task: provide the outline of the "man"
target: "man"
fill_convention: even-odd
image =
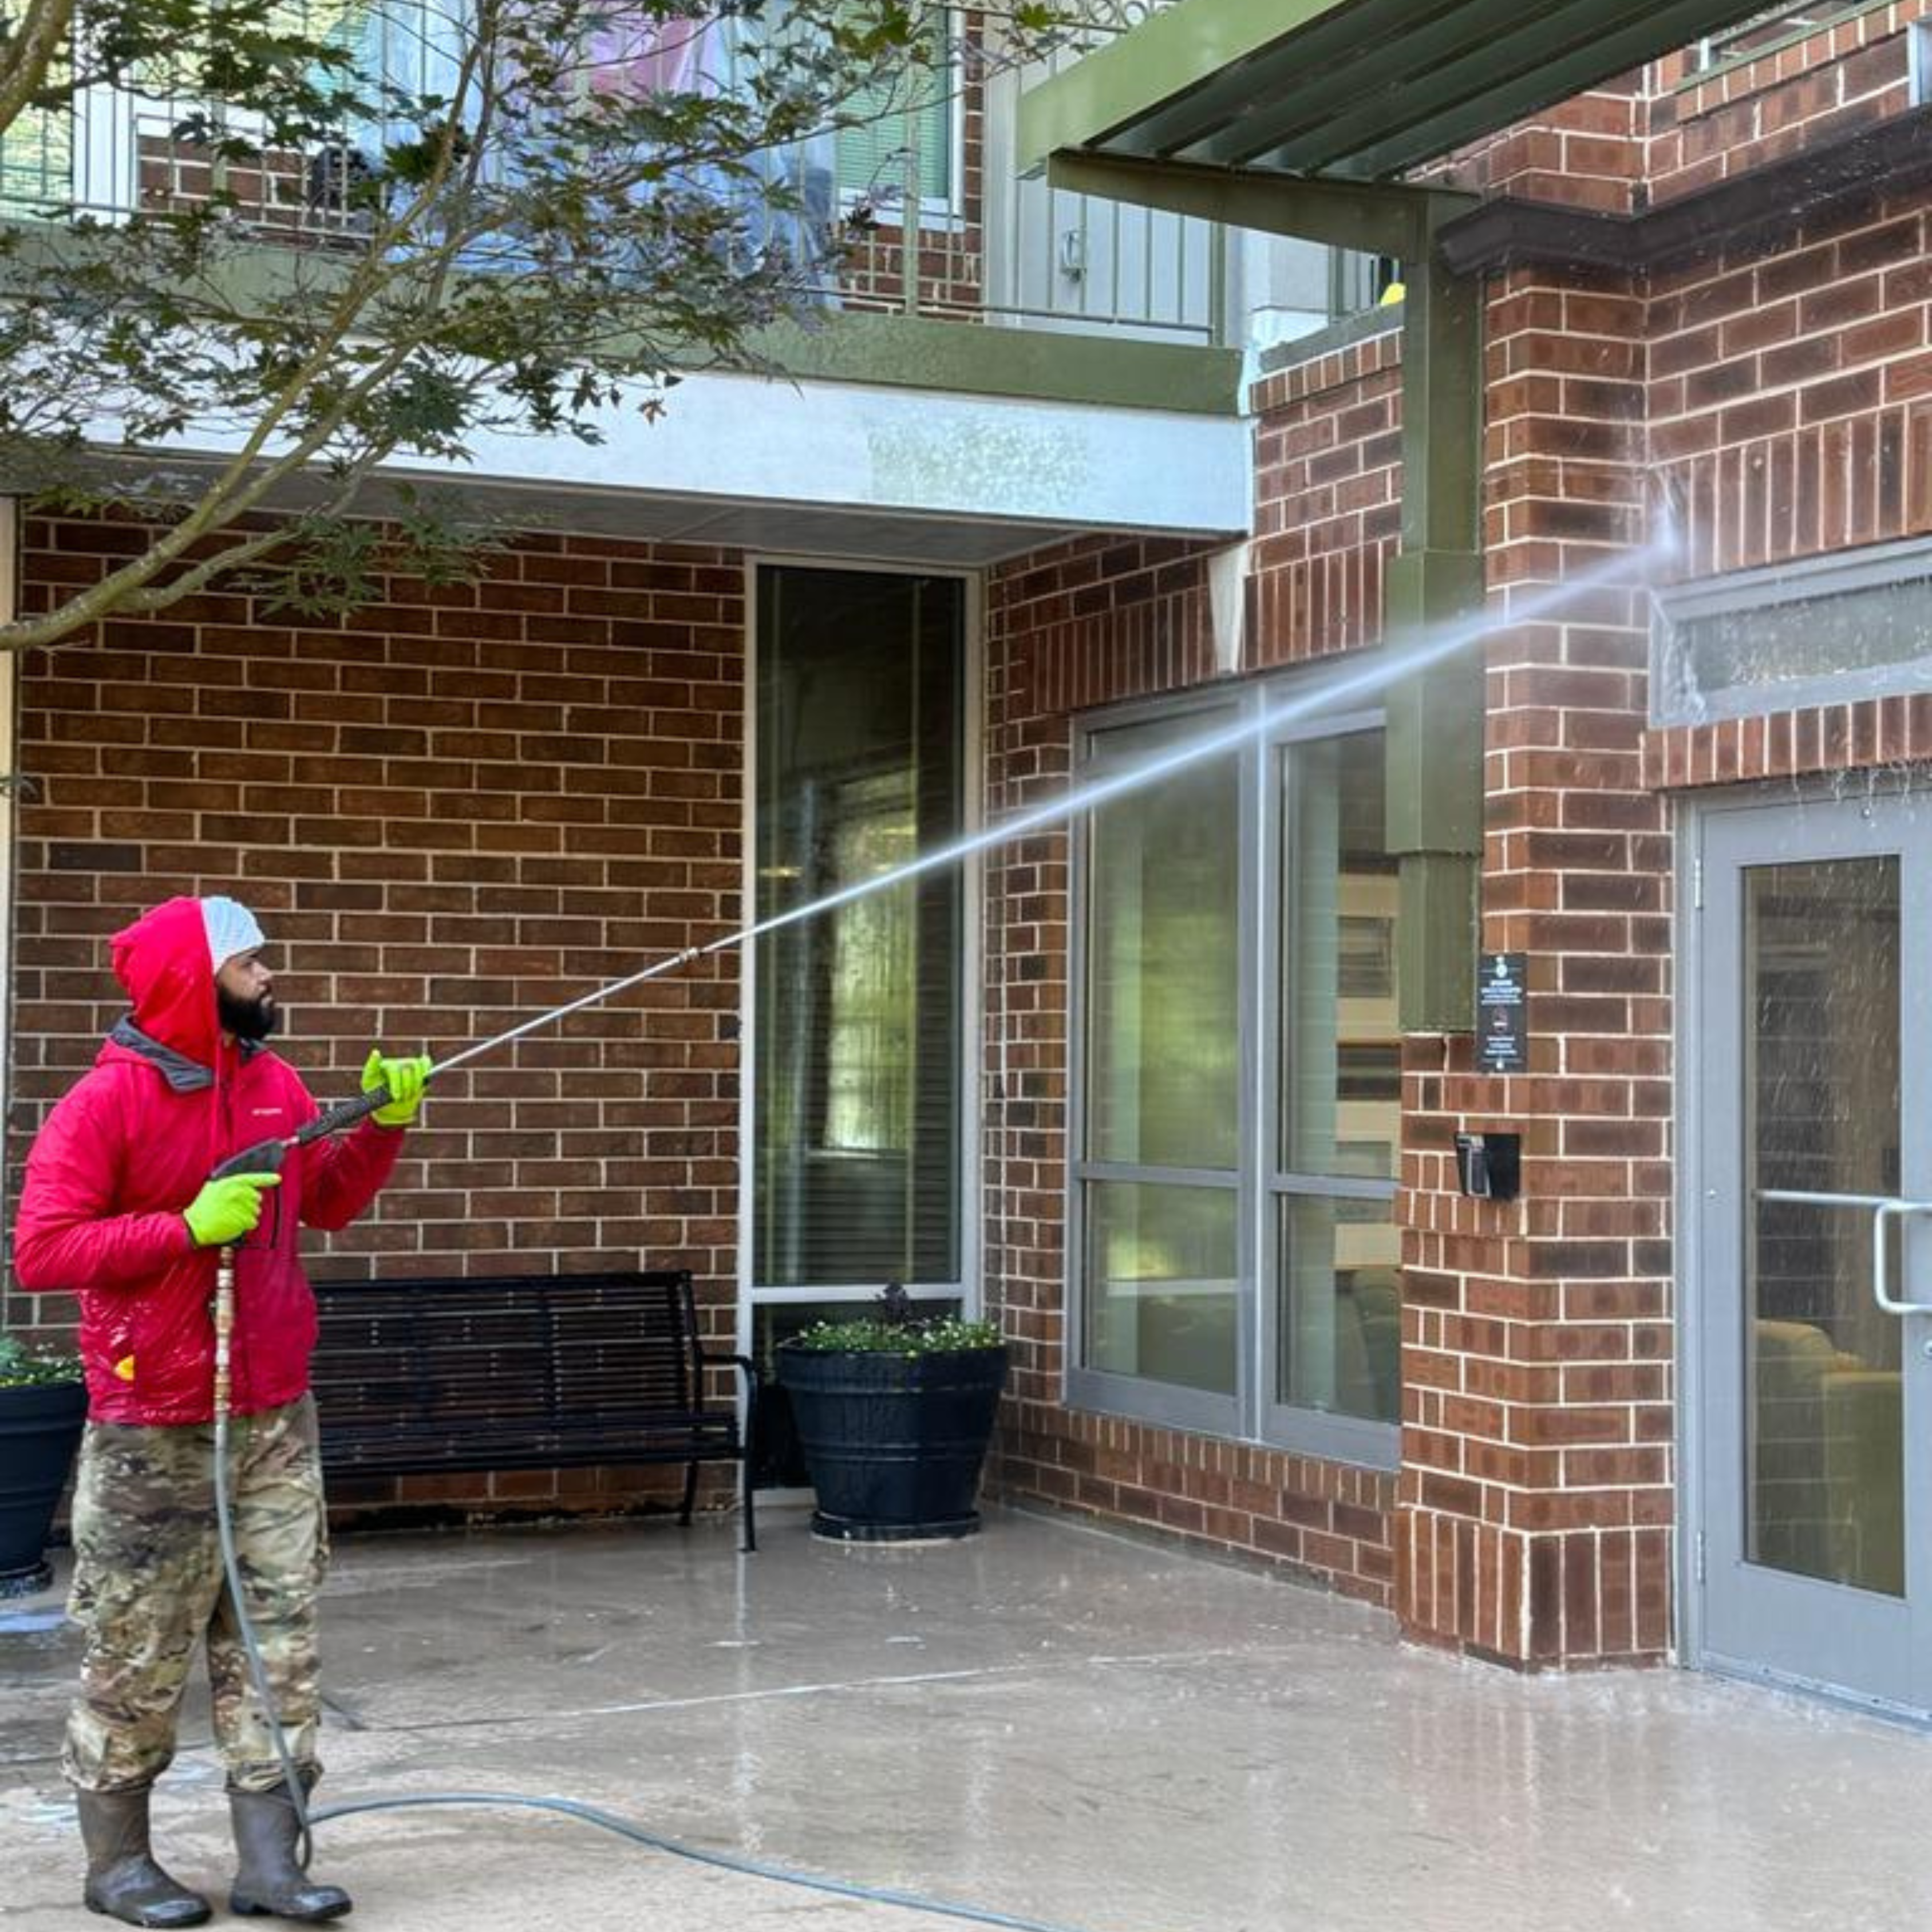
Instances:
[[[314,1409],[307,1380],[316,1316],[297,1252],[300,1226],[339,1230],[362,1214],[390,1174],[428,1076],[428,1060],[370,1055],[362,1084],[390,1098],[350,1134],[290,1150],[279,1172],[208,1178],[236,1151],[292,1133],[319,1111],[296,1072],[264,1045],[280,1019],[260,927],[233,899],[178,898],[163,904],[113,939],[113,969],[133,1004],[83,1077],[50,1114],[30,1153],[16,1231],[16,1274],[27,1288],[77,1292],[90,1409],[74,1493],[72,1612],[86,1632],[80,1687],[66,1732],[62,1767],[75,1789],[88,1864],[83,1900],[90,1909],[138,1926],[191,1926],[209,1917],[208,1902],[164,1871],[149,1850],[148,1790],[173,1755],[179,1702],[196,1640],[204,1642],[239,1862],[230,1909],[320,1922],[348,1911],[347,1894],[308,1880],[296,1859],[299,1823],[224,1584],[214,1508],[211,1295],[220,1249],[237,1246],[229,1469],[234,1528],[266,1675],[305,1790],[319,1774],[315,1606],[327,1553]]]

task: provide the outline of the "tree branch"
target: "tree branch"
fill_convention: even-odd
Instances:
[[[31,0],[18,32],[8,39],[0,74],[0,134],[9,130],[46,83],[47,75],[69,33],[76,0]]]

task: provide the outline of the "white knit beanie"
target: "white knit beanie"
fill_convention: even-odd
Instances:
[[[217,973],[230,960],[238,955],[265,946],[266,939],[252,913],[234,898],[214,896],[200,900],[212,967]]]

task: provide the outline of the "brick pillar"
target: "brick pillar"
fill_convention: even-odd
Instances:
[[[1630,587],[1598,590],[1550,619],[1498,632],[1489,647],[1482,946],[1529,956],[1531,1067],[1521,1076],[1478,1077],[1471,1035],[1412,1039],[1406,1048],[1403,1218],[1406,1282],[1404,1436],[1396,1540],[1397,1611],[1410,1635],[1528,1666],[1659,1658],[1669,1645],[1672,1530],[1669,1128],[1669,850],[1662,800],[1645,790],[1640,748],[1646,717],[1646,610],[1634,564]],[[1496,284],[1490,305],[1485,544],[1492,606],[1504,618],[1516,600],[1642,540],[1643,298],[1524,271]],[[1452,1137],[1457,1129],[1520,1131],[1525,1144],[1522,1198],[1508,1204],[1463,1199],[1455,1191]]]

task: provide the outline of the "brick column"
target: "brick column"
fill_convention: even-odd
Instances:
[[[1482,946],[1529,956],[1531,1068],[1519,1076],[1479,1077],[1470,1035],[1409,1041],[1404,1077],[1405,1425],[1396,1540],[1397,1611],[1410,1635],[1519,1664],[1576,1665],[1660,1658],[1669,1645],[1672,1535],[1670,1188],[1669,846],[1663,801],[1643,788],[1646,602],[1633,586],[1594,591],[1552,619],[1499,632],[1489,651]],[[1643,298],[1522,272],[1498,284],[1490,305],[1485,541],[1492,598],[1500,616],[1524,593],[1594,566],[1642,538]],[[1457,1128],[1520,1131],[1525,1142],[1522,1198],[1508,1204],[1466,1200],[1455,1192],[1452,1136]]]

